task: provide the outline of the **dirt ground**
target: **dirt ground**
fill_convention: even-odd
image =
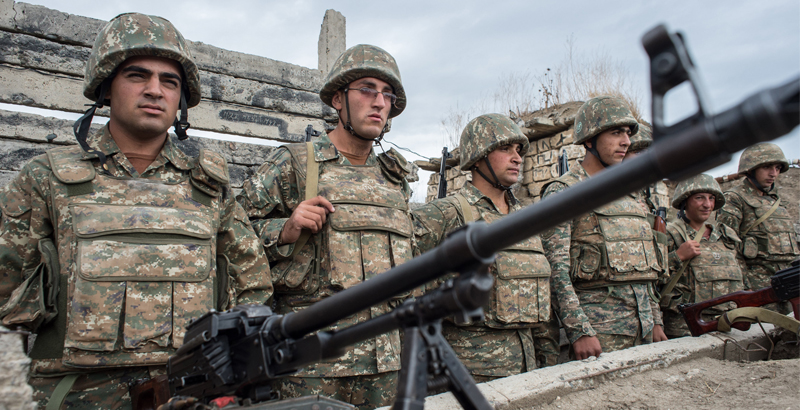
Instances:
[[[574,393],[557,399],[550,404],[534,408],[547,410],[570,409],[615,410],[619,409],[654,410],[709,409],[771,409],[779,410],[800,409],[800,359],[777,360],[743,363],[705,358],[640,374],[621,380],[614,380],[592,389]]]
[[[770,361],[738,362],[704,358],[607,382],[592,389],[572,393],[535,409],[550,410],[564,409],[609,410],[640,410],[741,409],[800,410],[800,345],[796,334],[778,329],[769,332],[774,344]]]

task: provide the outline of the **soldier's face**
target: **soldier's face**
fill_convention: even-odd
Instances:
[[[517,143],[513,143],[499,147],[493,151],[483,160],[478,163],[479,168],[487,177],[491,175],[485,163],[488,160],[490,163],[501,185],[510,186],[518,181],[521,170],[522,157],[520,155],[521,145]]]
[[[600,159],[607,164],[612,165],[620,163],[624,159],[630,144],[631,129],[627,126],[623,126],[602,132],[596,140],[597,146],[596,148],[600,156]]]
[[[181,89],[181,66],[174,60],[158,57],[142,56],[130,58],[120,65],[110,87],[110,120],[132,137],[147,139],[164,135],[175,120],[179,105]]]
[[[768,164],[755,169],[754,174],[756,181],[764,187],[768,187],[772,185],[775,181],[780,173],[781,168],[781,164],[777,163],[773,164]]]
[[[388,120],[391,107],[391,101],[387,101],[381,93],[393,93],[392,87],[387,83],[379,79],[371,77],[364,77],[349,84],[347,94],[349,102],[349,113],[345,106],[344,91],[337,91],[332,100],[333,107],[340,112],[341,121],[346,123],[348,119],[356,133],[366,138],[377,138],[381,133]],[[378,91],[378,95],[371,95],[358,91],[362,88],[368,88]]]
[[[687,198],[685,212],[688,219],[693,222],[702,223],[708,219],[713,211],[715,206],[715,196],[710,193],[698,193]]]

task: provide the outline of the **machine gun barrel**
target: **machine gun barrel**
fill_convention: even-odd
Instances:
[[[664,178],[679,180],[711,168],[728,160],[733,153],[759,142],[771,140],[788,133],[800,123],[800,78],[796,78],[782,85],[756,93],[729,110],[685,126],[673,135],[662,136],[648,151],[622,164],[613,166],[588,180],[491,224],[474,223],[450,236],[438,247],[357,286],[338,293],[300,311],[283,316],[281,325],[273,328],[281,333],[278,338],[299,338],[333,324],[339,320],[387,300],[398,293],[409,291],[450,271],[458,271],[468,264],[487,263],[495,253],[526,238],[586,213],[601,205],[612,201]]]

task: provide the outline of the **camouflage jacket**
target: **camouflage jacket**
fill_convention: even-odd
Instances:
[[[756,221],[768,212],[779,198],[777,192],[761,196],[745,177],[740,184],[725,192],[725,205],[717,212],[717,220],[733,229],[742,240],[743,245],[739,253],[740,257],[749,265],[756,265],[769,264],[783,265],[800,256],[794,225],[788,212],[783,205],[779,205],[771,215],[757,226],[753,226]],[[741,234],[747,230],[746,236]]]
[[[162,364],[181,345],[186,324],[212,308],[226,308],[236,303],[263,303],[271,296],[272,286],[267,260],[243,210],[236,204],[227,181],[227,166],[220,155],[203,150],[198,158],[189,158],[168,139],[156,160],[140,175],[117,146],[106,127],[88,139],[89,145],[107,155],[110,176],[79,147],[56,148],[28,163],[14,180],[0,190],[2,225],[0,229],[0,297],[5,304],[0,313],[5,324],[39,328],[39,335],[31,355],[35,360],[33,371],[39,373],[63,371],[63,365],[85,367],[113,367]]]
[[[674,308],[681,303],[694,303],[720,296],[742,289],[742,270],[736,259],[736,252],[741,246],[741,241],[731,228],[718,222],[713,225],[705,225],[713,229],[710,236],[700,241],[700,255],[688,261],[688,265],[675,286],[673,301]],[[671,221],[667,226],[670,272],[678,272],[683,264],[677,254],[678,248],[688,240],[693,240],[697,232],[689,224],[682,220]]]
[[[250,217],[271,262],[275,286],[275,310],[280,313],[295,311],[344,289],[351,287],[412,258],[413,231],[408,203],[410,190],[405,178],[407,171],[405,159],[393,150],[379,155],[371,152],[363,166],[353,166],[334,146],[326,133],[313,141],[313,159],[319,166],[318,193],[334,205],[335,211],[329,215],[321,232],[310,236],[306,244],[292,257],[295,244],[277,245],[281,230],[295,208],[304,200],[307,177],[308,152],[305,144],[288,144],[275,150],[253,176],[246,182],[238,199]],[[335,361],[311,365],[299,375],[315,377],[341,377],[374,374],[400,369],[400,346],[399,331],[394,331],[350,347],[344,355]],[[388,312],[400,302],[396,299],[340,321],[331,328],[346,327]]]
[[[536,323],[547,322],[550,318],[550,292],[549,285],[550,267],[544,255],[541,240],[537,235],[511,247],[499,253],[495,262],[490,268],[490,272],[496,278],[489,306],[485,309],[486,320],[482,325],[494,328],[507,328],[528,327]],[[422,253],[438,245],[446,235],[464,224],[464,212],[456,196],[449,196],[431,202],[413,212],[417,239],[417,253]],[[505,216],[495,207],[493,202],[469,182],[456,193],[462,196],[471,207],[474,220],[490,223]],[[518,203],[510,208],[510,212],[518,211],[522,207]],[[435,286],[442,281],[436,281]]]
[[[542,233],[544,249],[552,269],[551,284],[556,300],[555,304],[569,339],[573,343],[582,336],[593,336],[598,333],[634,336],[641,330],[641,336],[651,332],[653,325],[662,325],[660,312],[657,304],[651,299],[649,285],[645,280],[634,282],[610,282],[584,283],[581,289],[576,289],[571,278],[571,270],[579,267],[571,265],[571,251],[575,226],[594,226],[594,213],[590,213]],[[567,184],[558,180],[544,187],[542,195],[542,200],[567,188]],[[585,180],[589,176],[580,164],[563,176],[579,181]],[[578,263],[584,264],[578,255],[574,255]],[[627,197],[632,203],[635,199],[632,194]]]

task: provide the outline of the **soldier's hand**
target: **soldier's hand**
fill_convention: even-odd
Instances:
[[[678,257],[681,261],[685,261],[693,258],[700,255],[700,244],[693,240],[689,240],[681,245],[676,252]]]
[[[307,229],[314,233],[319,232],[326,221],[327,214],[335,211],[333,206],[328,200],[321,196],[317,196],[308,200],[301,202],[293,212],[281,231],[281,238],[280,242],[283,244],[295,243],[298,239],[303,229]]]
[[[602,349],[598,338],[593,336],[582,336],[572,345],[576,360],[582,360],[592,356],[599,357],[602,351]]]
[[[653,342],[659,342],[668,340],[667,336],[665,334],[661,325],[654,325],[653,334]]]

